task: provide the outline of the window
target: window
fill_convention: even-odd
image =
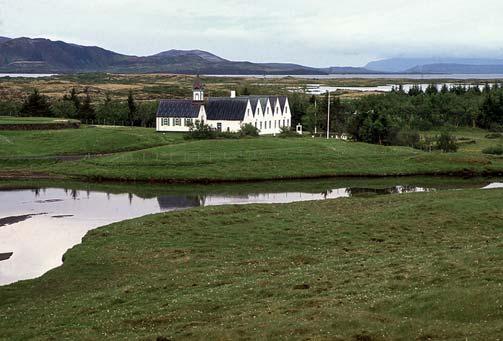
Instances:
[[[286,124],[285,123],[285,119],[283,119],[283,128]]]
[[[162,126],[169,126],[170,124],[170,119],[168,118],[163,118],[162,121]]]
[[[218,122],[220,123],[217,123],[217,131],[221,132],[222,130],[222,123]]]
[[[255,128],[257,128],[257,121],[255,121]]]
[[[288,119],[286,121],[286,125],[289,126],[290,126],[290,123]]]
[[[273,128],[272,127],[272,121],[269,121],[269,129]]]
[[[192,126],[193,124],[193,120],[190,118],[186,118],[185,121],[185,126]]]
[[[276,130],[277,126],[277,122],[275,119],[274,123],[274,127]]]
[[[260,123],[260,129],[264,128],[263,127],[263,123],[261,121]]]
[[[174,121],[174,126],[181,126],[181,118],[175,118]]]

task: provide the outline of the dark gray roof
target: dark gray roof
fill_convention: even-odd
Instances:
[[[196,118],[198,117],[201,105],[205,106],[206,115],[208,120],[220,120],[243,121],[245,116],[248,100],[250,101],[254,116],[258,105],[265,111],[268,99],[274,111],[275,104],[279,101],[282,110],[284,110],[287,97],[285,96],[276,97],[258,96],[241,96],[236,98],[222,97],[209,98],[206,102],[195,103],[191,100],[161,100],[158,108],[157,117],[179,117]]]
[[[279,97],[280,106],[282,111],[284,111],[287,99],[287,96],[279,96],[278,99]]]
[[[199,114],[201,103],[195,103],[191,100],[161,100],[159,106],[157,113],[157,117],[178,117],[197,118]]]
[[[207,118],[209,120],[224,120],[243,121],[245,116],[248,98],[238,97],[240,98],[210,98],[205,106]]]

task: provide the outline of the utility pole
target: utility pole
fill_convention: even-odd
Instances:
[[[330,92],[328,89],[327,94],[328,92],[328,105],[327,122],[327,139],[330,139],[330,118],[331,100]]]

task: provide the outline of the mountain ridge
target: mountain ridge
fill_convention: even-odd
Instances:
[[[421,73],[428,73],[425,69],[426,66],[437,65],[464,65],[468,66],[483,65],[503,65],[503,59],[477,58],[456,58],[435,57],[431,58],[391,58],[370,62],[364,68],[381,72],[396,73],[408,73],[412,72]],[[463,72],[455,72],[458,73],[465,73]]]
[[[62,73],[85,72],[113,72],[136,73],[149,72],[184,73],[191,74],[200,73],[204,74],[267,75],[275,75],[292,74],[296,75],[309,74],[317,75],[326,73],[323,70],[296,64],[282,63],[259,63],[230,61],[205,51],[197,50],[169,50],[150,56],[140,57],[121,54],[95,46],[84,46],[41,38],[34,39],[23,37],[5,40],[0,46],[0,72],[35,73]]]

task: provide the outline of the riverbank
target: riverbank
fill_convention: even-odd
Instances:
[[[0,288],[0,336],[7,339],[46,338],[147,338],[195,339],[320,338],[377,340],[386,339],[495,339],[503,332],[500,282],[503,259],[501,240],[503,203],[501,190],[464,190],[360,199],[356,198],[291,204],[214,207],[145,217],[104,227],[89,233],[82,244],[65,254],[65,264],[40,278]]]

